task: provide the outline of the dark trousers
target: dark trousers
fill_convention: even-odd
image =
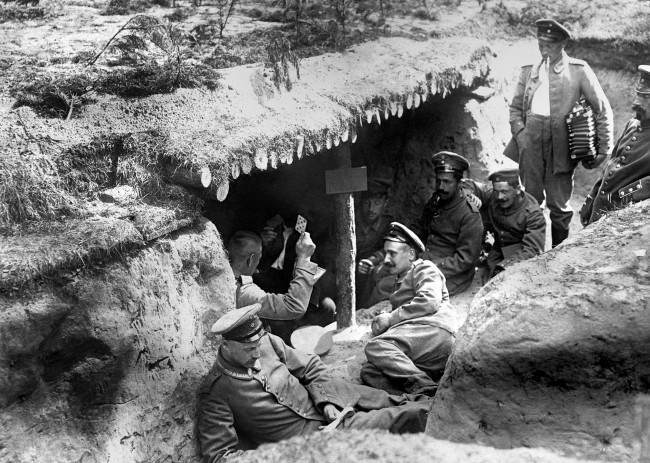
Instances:
[[[569,203],[573,189],[573,172],[553,174],[553,155],[551,126],[549,117],[529,114],[526,120],[526,126],[518,139],[522,142],[518,145],[520,150],[519,165],[521,179],[526,191],[536,198],[540,204],[545,200],[550,211],[552,242],[553,247],[562,242],[568,235],[573,211]]]

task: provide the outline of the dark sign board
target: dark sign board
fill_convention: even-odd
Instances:
[[[367,170],[365,166],[363,167],[347,168],[325,171],[326,194],[331,194],[348,193],[368,190],[367,189]]]

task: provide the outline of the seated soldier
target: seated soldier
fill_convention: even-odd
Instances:
[[[436,381],[442,374],[454,341],[454,335],[460,324],[460,318],[450,304],[444,275],[432,262],[417,258],[426,249],[416,234],[400,223],[393,222],[384,242],[385,259],[384,264],[397,278],[397,285],[389,299],[393,310],[388,313],[381,313],[373,319],[371,326],[373,337],[366,346],[365,353],[368,361],[362,366],[361,379],[366,384],[391,391],[400,390],[415,393],[434,394],[437,387]]]
[[[253,282],[265,291],[273,293],[284,293],[288,291],[293,275],[296,258],[296,245],[299,239],[300,235],[295,229],[288,226],[280,215],[276,215],[267,221],[260,234],[262,239],[262,255],[256,272],[252,274]],[[336,307],[334,301],[328,297],[323,297],[320,282],[313,286],[305,316],[299,323],[292,323],[275,319],[266,322],[267,326],[275,334],[281,337],[285,342],[290,343],[290,335],[297,326],[305,324],[314,324],[325,326],[334,321]]]
[[[464,171],[469,168],[469,162],[463,157],[453,152],[444,151],[433,154],[432,159],[436,176],[435,191],[432,197],[425,206],[420,222],[415,229],[426,245],[426,250],[421,257],[432,261],[445,276],[447,288],[451,296],[457,294],[467,289],[473,281],[476,266],[480,257],[483,232],[483,224],[480,213],[480,202],[476,196],[469,194],[460,187]]]
[[[485,227],[494,237],[494,244],[489,251],[481,271],[482,284],[513,263],[533,257],[543,252],[545,243],[546,223],[541,209],[536,199],[524,191],[519,180],[519,171],[515,169],[504,169],[493,173],[487,178],[493,183],[491,188],[474,181],[467,181],[463,184],[468,187],[481,199],[483,206]]]
[[[262,253],[262,242],[260,236],[255,233],[246,231],[237,231],[230,240],[227,247],[231,265],[236,281],[236,306],[241,307],[260,302],[262,308],[259,316],[270,321],[288,321],[293,326],[293,321],[303,318],[307,312],[309,302],[314,286],[322,274],[322,270],[310,260],[316,248],[308,232],[304,232],[296,242],[294,247],[296,259],[293,268],[293,277],[285,293],[281,294],[266,292],[254,283],[252,277],[258,266]]]
[[[212,463],[229,453],[242,449],[247,445],[254,447],[263,443],[274,442],[317,431],[329,422],[339,428],[371,428],[388,430],[395,433],[424,432],[430,401],[423,397],[392,396],[383,391],[330,378],[325,366],[317,355],[302,353],[287,346],[280,338],[265,332],[257,315],[260,309],[259,304],[230,311],[214,324],[211,331],[224,335],[215,363],[199,392],[197,431],[203,462]]]
[[[357,269],[357,306],[363,309],[388,298],[394,285],[394,277],[387,272],[381,264],[384,258],[383,249],[383,240],[388,230],[392,218],[386,211],[388,200],[388,191],[391,183],[391,179],[376,178],[368,180],[368,190],[361,195],[359,211],[355,218],[355,224],[358,264]]]

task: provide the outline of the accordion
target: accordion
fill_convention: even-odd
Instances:
[[[576,162],[585,160],[590,161],[596,158],[598,151],[598,141],[596,129],[596,124],[593,110],[589,104],[584,98],[580,98],[571,111],[566,117],[566,121],[568,132],[569,154],[571,160]]]

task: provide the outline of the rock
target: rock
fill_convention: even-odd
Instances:
[[[380,26],[384,24],[385,23],[385,19],[377,12],[372,12],[366,16],[366,21],[372,25],[375,26]]]
[[[147,247],[103,264],[89,264],[84,268],[54,277],[51,285],[43,284],[32,292],[15,298],[0,294],[0,457],[1,461],[138,461],[190,461],[196,456],[193,429],[196,389],[214,360],[215,341],[207,335],[209,327],[224,310],[234,305],[234,279],[224,252],[220,236],[213,224],[202,218],[196,226],[150,243]]]
[[[257,450],[246,452],[239,456],[228,460],[231,463],[255,463],[259,462],[272,463],[312,462],[327,463],[349,462],[386,463],[404,462],[415,463],[531,463],[578,463],[578,460],[562,457],[547,450],[539,449],[520,448],[511,450],[503,450],[467,444],[459,444],[433,439],[421,433],[398,435],[376,430],[346,430],[329,433],[316,433],[303,437],[297,437],[280,443],[263,445]],[[589,463],[583,459],[579,463]]]
[[[650,242],[650,200],[609,215],[578,233],[560,246],[534,259],[514,265],[495,278],[477,294],[448,363],[429,417],[427,433],[434,437],[463,442],[473,442],[503,448],[520,447],[541,447],[581,458],[595,458],[610,461],[632,461],[634,450],[634,405],[637,394],[650,390],[650,268],[646,251]]]
[[[471,93],[472,96],[480,101],[484,101],[492,97],[497,92],[493,88],[485,86],[481,86],[473,90]]]
[[[126,185],[120,185],[103,191],[98,193],[98,199],[104,202],[109,203],[116,203],[120,205],[124,205],[132,202],[136,200],[138,196],[137,191],[133,187]]]

